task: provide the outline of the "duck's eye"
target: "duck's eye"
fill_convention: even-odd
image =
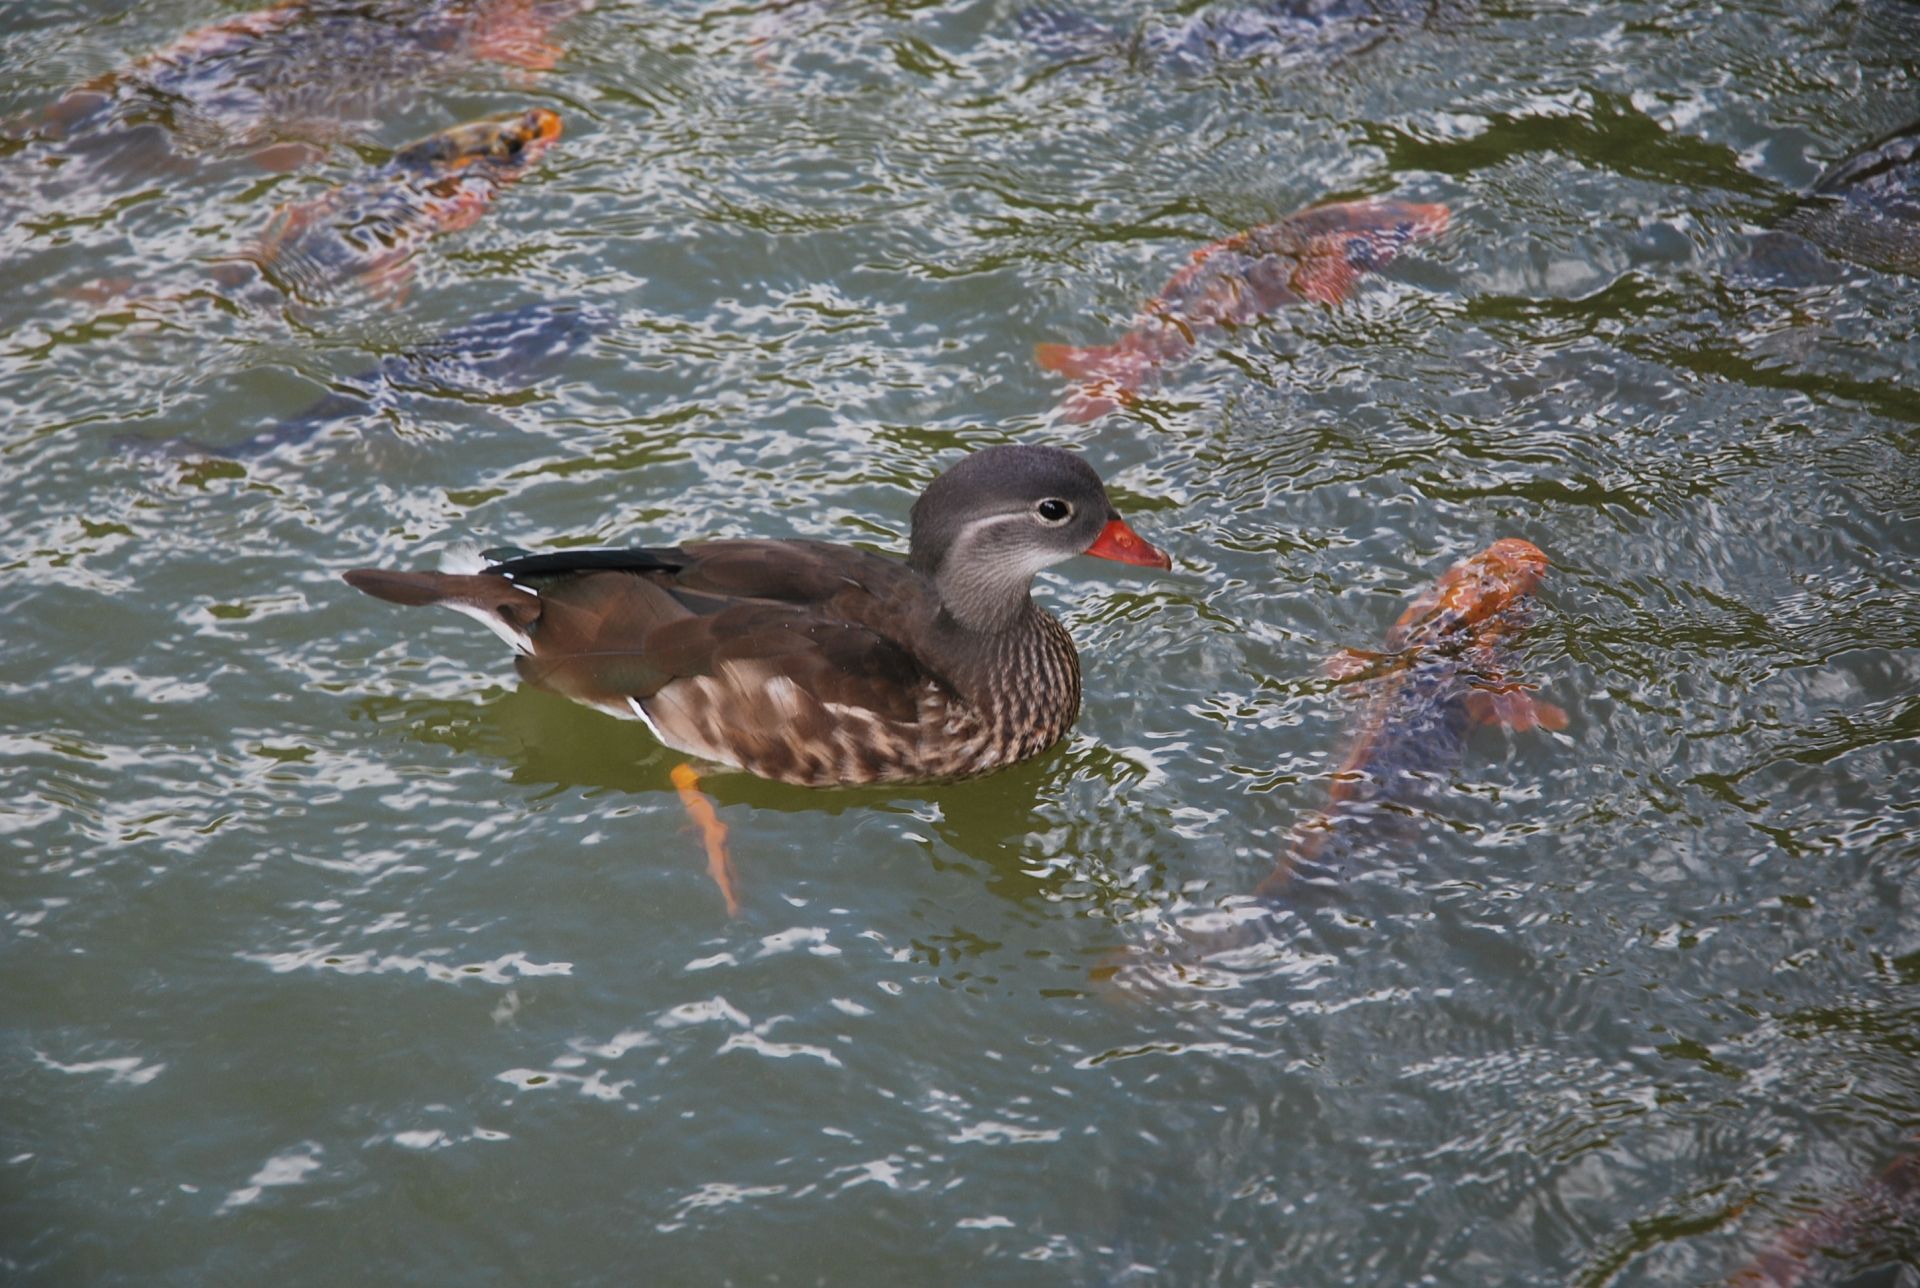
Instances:
[[[1055,525],[1063,523],[1072,516],[1072,508],[1070,504],[1057,498],[1049,498],[1037,503],[1036,512],[1043,522]]]

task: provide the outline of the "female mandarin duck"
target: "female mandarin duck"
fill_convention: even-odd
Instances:
[[[852,547],[810,540],[717,540],[674,547],[576,551],[506,558],[474,573],[355,570],[344,575],[356,589],[399,604],[441,604],[479,619],[514,647],[518,672],[529,683],[621,717],[640,720],[667,746],[702,760],[805,786],[947,780],[984,774],[1038,754],[1065,734],[1077,716],[1082,691],[1077,655],[1065,628],[1029,598],[1034,575],[1081,553],[1130,564],[1168,569],[1170,557],[1135,534],[1114,509],[1096,472],[1077,456],[1055,448],[1001,445],[972,454],[932,482],[913,506],[909,557],[905,562]],[[735,906],[720,832],[684,766],[673,777],[703,823],[715,876]]]

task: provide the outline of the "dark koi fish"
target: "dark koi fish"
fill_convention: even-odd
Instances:
[[[547,39],[554,24],[589,5],[591,0],[288,0],[281,4],[202,27],[112,73],[70,92],[44,112],[38,133],[57,142],[80,132],[158,120],[189,151],[241,151],[275,145],[261,160],[283,169],[306,155],[298,144],[328,144],[383,115],[424,83],[446,78],[474,61],[490,61],[537,72],[553,66],[563,50]]]
[[[1807,197],[1779,225],[1839,258],[1896,273],[1920,275],[1920,121],[1859,148],[1820,176]]]
[[[1365,51],[1389,39],[1396,30],[1419,22],[1418,8],[1400,0],[1269,0],[1255,5],[1207,8],[1171,26],[1151,24],[1136,30],[1104,23],[1082,12],[1056,5],[1040,6],[1022,12],[1017,21],[1024,37],[1049,57],[1087,61],[1121,61],[1177,75],[1202,73],[1217,66],[1238,63],[1308,61],[1323,65]]]
[[[1331,204],[1304,210],[1276,223],[1260,226],[1202,248],[1145,308],[1135,327],[1115,343],[1083,348],[1057,344],[1038,344],[1034,354],[1039,365],[1079,382],[1062,406],[1062,416],[1070,422],[1087,422],[1132,400],[1166,365],[1186,357],[1209,332],[1259,319],[1287,306],[1309,302],[1334,305],[1352,296],[1362,275],[1386,267],[1409,242],[1442,234],[1451,214],[1445,205],[1383,201]]]
[[[287,203],[275,211],[262,238],[244,259],[290,297],[310,303],[324,302],[349,283],[358,282],[371,292],[398,301],[409,283],[414,255],[434,236],[467,228],[478,221],[500,191],[527,173],[561,135],[561,120],[553,111],[538,107],[513,116],[455,126],[400,149],[388,163],[313,199]]]
[[[1875,1234],[1905,1233],[1905,1239],[1896,1249],[1911,1258],[1920,1229],[1920,1154],[1910,1154],[1896,1160],[1855,1193],[1781,1234],[1768,1249],[1728,1279],[1728,1284],[1748,1288],[1792,1288],[1816,1273],[1825,1258],[1853,1256],[1875,1245]]]
[[[1920,121],[1860,147],[1827,170],[1771,231],[1757,235],[1739,270],[1749,275],[1790,283],[1820,282],[1836,275],[1826,256],[1888,272],[1920,276]]]
[[[1281,898],[1299,869],[1315,867],[1337,835],[1365,826],[1380,805],[1402,801],[1417,791],[1420,777],[1452,770],[1464,760],[1466,735],[1473,725],[1499,723],[1517,731],[1566,728],[1567,714],[1506,676],[1500,654],[1527,627],[1533,595],[1549,566],[1545,554],[1524,539],[1504,538],[1452,568],[1408,607],[1387,635],[1388,652],[1375,656],[1351,655],[1338,666],[1339,674],[1365,680],[1368,703],[1357,733],[1334,780],[1328,805],[1299,829],[1295,844],[1256,890],[1260,898]]]
[[[421,390],[469,395],[498,394],[522,389],[551,373],[562,360],[614,326],[615,318],[603,309],[573,304],[540,304],[483,316],[448,331],[413,350],[384,359],[377,367],[354,376],[301,412],[235,444],[216,446],[188,438],[158,440],[121,439],[131,452],[177,457],[257,458],[278,449],[307,442],[332,426],[399,405],[403,394]]]

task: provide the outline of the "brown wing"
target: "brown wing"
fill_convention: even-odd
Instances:
[[[767,692],[790,685],[820,704],[858,708],[885,720],[912,722],[927,680],[939,680],[904,643],[939,610],[937,601],[921,579],[894,560],[843,547],[811,542],[728,541],[665,549],[587,550],[511,558],[478,575],[357,571],[347,577],[357,588],[394,602],[451,606],[486,623],[516,647],[518,670],[526,682],[583,703],[631,716],[631,700],[648,701],[676,681],[719,676],[741,709],[723,713],[726,720],[749,728],[776,718],[764,708]]]
[[[814,541],[744,539],[694,543],[670,548],[591,549],[522,556],[497,563],[488,570],[544,592],[550,578],[594,571],[622,571],[652,575],[653,580],[683,598],[694,611],[712,610],[714,602],[695,599],[700,593],[728,600],[753,599],[800,605],[826,605],[850,590],[886,599],[903,612],[914,613],[930,598],[930,589],[900,561],[849,547]]]
[[[541,615],[530,631],[531,651],[515,660],[517,669],[525,681],[586,704],[605,707],[626,715],[628,697],[648,697],[675,676],[674,670],[660,666],[653,641],[671,625],[692,615],[662,586],[648,576],[625,572],[586,572],[535,581]]]
[[[624,710],[627,698],[649,699],[674,680],[731,673],[777,675],[821,702],[865,709],[887,720],[912,721],[923,684],[934,677],[896,637],[938,609],[924,583],[897,561],[826,543],[742,540],[696,544],[670,550],[583,551],[509,561],[496,569],[539,592],[542,611],[530,656],[519,659],[519,671],[529,682],[592,705]],[[750,724],[763,713],[741,711],[738,718]]]
[[[854,600],[883,600],[900,614],[912,615],[930,601],[930,588],[898,560],[840,545],[812,541],[730,540],[689,544],[680,551],[686,562],[672,575],[675,589],[829,609],[838,601],[847,601],[842,611],[854,610]]]

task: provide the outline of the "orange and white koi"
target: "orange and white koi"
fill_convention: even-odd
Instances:
[[[1876,1233],[1885,1236],[1903,1228],[1909,1239],[1895,1250],[1911,1253],[1913,1238],[1920,1237],[1920,1152],[1898,1158],[1857,1191],[1779,1235],[1767,1249],[1730,1277],[1727,1284],[1743,1288],[1792,1288],[1818,1273],[1823,1257],[1856,1254],[1872,1243]]]
[[[1282,897],[1299,869],[1319,864],[1334,839],[1365,826],[1378,809],[1411,793],[1422,776],[1448,771],[1464,759],[1466,733],[1475,724],[1502,724],[1516,731],[1566,728],[1567,714],[1506,674],[1503,654],[1528,626],[1533,597],[1549,566],[1545,553],[1524,539],[1504,538],[1449,570],[1407,608],[1388,633],[1385,654],[1346,654],[1334,669],[1336,678],[1362,680],[1368,701],[1364,716],[1333,781],[1328,804],[1298,829],[1292,846],[1257,889],[1260,898]]]
[[[400,149],[387,164],[310,200],[286,203],[275,212],[259,242],[243,258],[292,298],[310,303],[323,302],[348,283],[356,281],[377,294],[398,299],[410,279],[413,259],[428,240],[443,233],[461,230],[477,222],[500,191],[526,173],[561,136],[561,117],[546,108],[535,108],[512,116],[454,126]]]
[[[1451,217],[1446,205],[1371,201],[1320,205],[1201,248],[1142,311],[1133,329],[1113,343],[1084,348],[1046,342],[1035,347],[1038,365],[1078,382],[1062,406],[1063,420],[1084,423],[1133,400],[1166,365],[1188,356],[1206,333],[1259,319],[1287,306],[1309,302],[1333,305],[1352,297],[1362,275],[1385,267],[1410,242],[1440,236]]]
[[[564,50],[549,38],[557,22],[591,5],[589,0],[285,0],[280,4],[201,27],[65,95],[42,114],[38,134],[57,141],[91,129],[157,121],[190,152],[262,149],[261,160],[275,168],[287,168],[386,112],[422,83],[447,77],[474,61],[490,61],[533,72],[552,68]]]

